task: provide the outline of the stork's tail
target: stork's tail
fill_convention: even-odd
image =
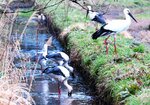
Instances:
[[[101,36],[102,33],[101,30],[102,29],[98,30],[94,33],[92,35],[92,39],[96,39]]]
[[[108,24],[104,24],[101,28],[94,33],[92,35],[92,39],[97,39],[99,37],[108,35],[112,33],[114,33],[114,31],[104,29],[104,26]]]
[[[41,73],[43,73],[47,74],[52,73],[52,71],[53,69],[49,67],[48,67]]]

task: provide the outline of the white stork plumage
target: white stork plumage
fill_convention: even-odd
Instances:
[[[45,43],[42,50],[42,56],[39,60],[39,64],[41,65],[41,69],[43,69],[43,66],[46,66],[46,62],[47,62],[46,56],[48,53],[48,47],[47,43]]]
[[[106,46],[106,52],[108,55],[108,43],[107,41],[110,36],[110,35],[114,35],[114,48],[115,54],[117,53],[116,46],[116,34],[126,30],[128,29],[131,23],[131,18],[136,22],[137,22],[136,20],[130,12],[131,11],[127,8],[125,8],[123,12],[124,12],[125,16],[125,19],[123,20],[113,20],[109,21],[98,30],[94,33],[92,35],[92,39],[97,39],[99,37],[109,35],[105,40],[104,43]]]
[[[63,83],[66,87],[68,90],[68,96],[71,96],[72,95],[73,87],[72,86],[68,84],[68,79],[70,75],[69,71],[64,67],[62,66],[57,66],[50,68],[51,67],[46,68],[42,73],[48,74],[48,75],[58,81],[58,94],[60,95],[61,94],[60,85],[59,83]]]
[[[106,22],[102,14],[98,12],[92,11],[92,10],[91,6],[87,6],[88,10],[87,11],[86,18],[87,16],[88,15],[91,20],[99,23],[103,25],[107,23]]]
[[[42,71],[43,67],[46,67],[47,60],[46,56],[48,53],[48,46],[51,46],[52,42],[52,35],[50,38],[45,40],[45,44],[44,44],[41,52],[37,52],[37,55],[33,56],[31,59],[31,61],[39,63],[41,65],[41,69]]]
[[[47,22],[46,17],[43,13],[39,13],[37,18],[38,18],[39,23],[42,25],[46,25]]]
[[[74,77],[73,69],[74,71],[73,67],[70,66],[69,63],[70,60],[68,55],[66,53],[62,52],[57,52],[49,54],[45,57],[49,59],[54,58],[57,63],[61,66],[63,66],[67,68],[69,70],[73,77]]]
[[[48,53],[48,46],[49,46],[46,42],[43,47],[41,52],[37,52],[37,55],[36,55],[31,58],[31,62],[32,61],[39,63],[41,67],[42,70],[45,65],[46,67],[46,63],[47,61],[46,56]],[[46,39],[45,42],[47,41]]]

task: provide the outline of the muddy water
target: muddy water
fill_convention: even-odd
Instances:
[[[73,86],[73,92],[72,97],[68,97],[67,89],[62,84],[61,87],[61,94],[59,97],[58,92],[58,87],[57,81],[51,78],[46,75],[41,75],[41,71],[40,70],[36,70],[34,76],[34,80],[32,86],[31,94],[36,103],[36,105],[101,105],[96,103],[94,96],[90,95],[90,90],[87,85],[85,85],[84,81],[80,74],[76,73],[75,72],[76,76],[74,79],[71,76],[69,79],[69,84]],[[34,56],[39,50],[40,52],[44,44],[44,40],[50,37],[51,35],[47,33],[46,34],[46,30],[43,30],[42,33],[38,33],[38,35],[36,34],[37,32],[37,25],[36,25],[32,23],[32,25],[29,25],[26,30],[25,34],[24,34],[21,47],[21,51],[19,52],[32,56]],[[57,50],[59,51],[63,51],[63,49],[60,43],[54,37],[53,42],[53,47],[51,47],[48,49],[48,53],[50,53]],[[27,76],[28,78],[31,72],[28,69],[27,74]],[[21,26],[16,26],[23,29],[23,28],[22,24]],[[22,19],[20,19],[20,24],[22,21]],[[30,84],[30,78],[29,80],[29,86]],[[14,30],[14,34],[16,31],[17,30]],[[18,30],[17,31],[19,34]],[[23,21],[25,21],[24,19]],[[18,65],[20,65],[19,63]],[[102,105],[104,104],[100,104]]]

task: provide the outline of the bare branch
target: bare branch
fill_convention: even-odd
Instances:
[[[83,6],[78,2],[76,1],[78,0],[71,0],[69,1],[73,1],[72,2],[77,4],[84,9],[86,10],[88,9]]]
[[[109,6],[108,4],[106,10],[101,14],[104,15],[107,13],[108,13],[108,12],[110,8],[111,4],[109,4]]]
[[[26,13],[37,11],[40,11],[46,9],[50,7],[52,7],[56,5],[58,5],[64,1],[65,0],[62,0],[58,2],[54,3],[56,4],[48,5],[51,1],[52,0],[49,0],[45,5],[44,7],[36,9],[38,8],[34,7],[33,8],[33,9],[26,11],[21,11],[17,10],[19,11],[17,12]],[[3,12],[3,10],[0,10],[1,13],[15,13],[12,11],[7,11]]]
[[[36,9],[36,5],[33,9],[26,11],[20,11],[18,12],[25,13],[37,11],[40,11],[45,9],[48,8],[48,4],[52,1],[50,0],[44,5],[44,7]],[[55,5],[55,4],[54,3],[54,5]],[[57,5],[57,4],[56,3],[56,5]]]

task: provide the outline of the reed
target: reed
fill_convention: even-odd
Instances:
[[[6,7],[3,14],[1,14],[0,21],[1,28],[0,29],[0,91],[0,105],[31,105],[35,104],[35,103],[30,94],[28,85],[27,84],[24,77],[26,71],[25,64],[24,66],[23,64],[21,69],[16,68],[14,62],[14,58],[20,54],[19,52],[20,46],[20,41],[16,39],[12,39],[12,37],[11,37],[15,19],[16,19],[18,13],[16,12],[12,14],[5,14],[6,9],[7,11],[7,6],[8,6],[10,2],[9,2]],[[25,62],[23,59],[21,62]]]

